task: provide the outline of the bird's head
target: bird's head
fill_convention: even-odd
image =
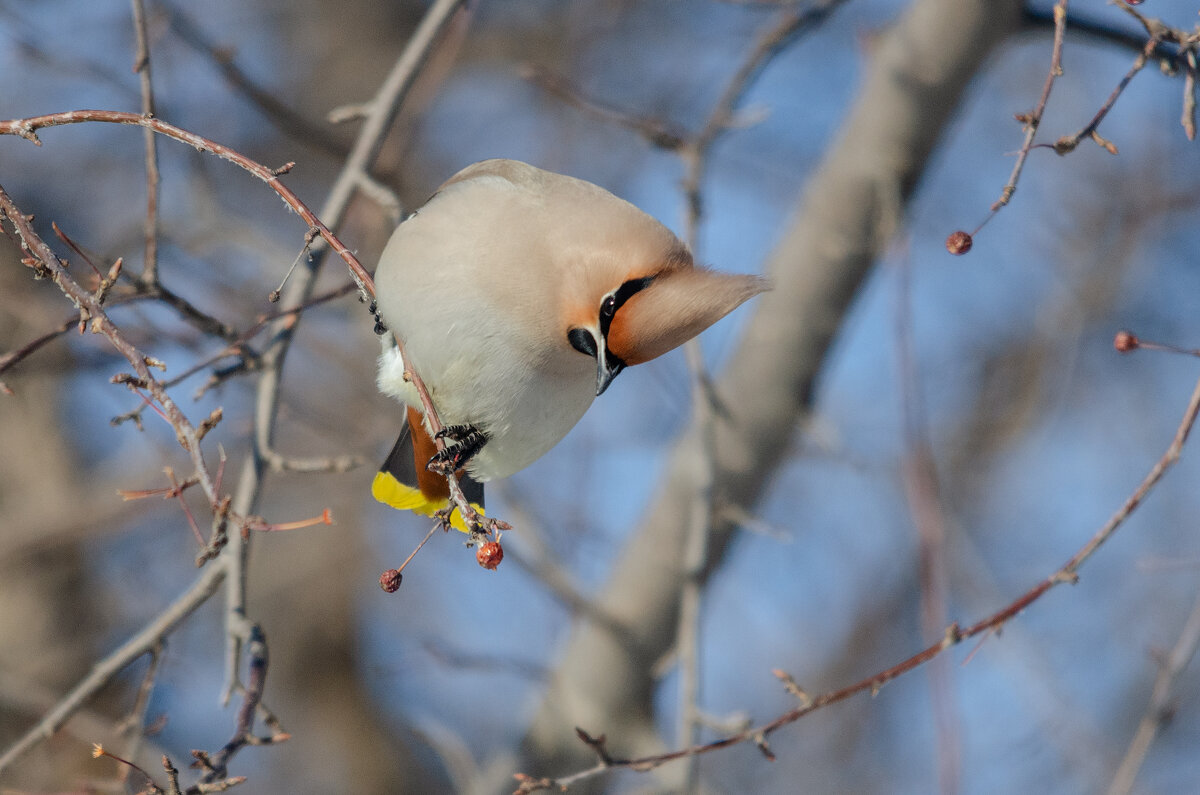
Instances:
[[[690,252],[676,240],[669,251],[656,261],[634,268],[613,263],[602,269],[591,292],[591,303],[576,308],[566,333],[567,342],[577,351],[594,358],[597,366],[596,396],[601,395],[625,367],[646,362],[686,342],[767,287],[766,281],[757,276],[726,274],[694,266]]]

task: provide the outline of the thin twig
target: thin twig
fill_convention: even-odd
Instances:
[[[703,595],[715,509],[714,502],[715,467],[714,463],[715,425],[721,415],[704,362],[699,340],[694,338],[685,345],[685,353],[692,378],[693,427],[698,429],[700,451],[694,472],[696,494],[692,502],[684,548],[684,577],[681,587],[677,637],[680,679],[677,743],[688,748],[696,743],[702,716],[700,705],[700,629]],[[821,24],[844,0],[829,0],[810,7],[785,10],[760,34],[742,62],[730,77],[700,130],[674,148],[686,167],[682,187],[685,199],[686,237],[694,256],[699,256],[699,232],[703,214],[702,187],[714,144],[733,127],[735,112],[750,88],[773,59],[804,33]],[[695,791],[699,775],[698,757],[689,758],[684,773],[683,792]]]
[[[144,135],[147,194],[147,206],[144,227],[145,247],[143,268],[141,279],[145,284],[156,284],[158,280],[157,265],[158,231],[158,194],[160,178],[158,166],[156,137],[151,129],[144,129]],[[143,0],[131,0],[137,50],[133,70],[140,78],[141,112],[145,117],[153,117],[156,113],[151,77],[151,64]]]
[[[698,340],[688,341],[685,351],[691,375],[693,412],[692,422],[700,435],[699,454],[695,463],[694,480],[695,495],[690,504],[690,514],[683,549],[685,574],[681,587],[676,645],[679,653],[679,713],[677,739],[679,746],[690,747],[696,743],[700,726],[700,670],[702,605],[713,522],[715,471],[714,457],[715,427],[718,415],[713,402]],[[682,791],[689,793],[696,791],[699,780],[699,758],[694,756],[686,761]]]
[[[476,511],[464,494],[453,471],[442,472],[447,481],[452,505],[458,509],[465,523],[472,533],[493,534],[510,527],[506,523],[491,517],[486,517]],[[404,375],[405,379],[412,383],[423,406],[425,420],[429,426],[429,431],[435,442],[438,452],[444,451],[446,445],[445,438],[438,438],[438,432],[444,427],[426,386],[409,364],[409,359],[405,354],[402,341],[396,338],[396,345],[405,364]]]
[[[906,450],[901,469],[905,496],[918,540],[918,577],[920,588],[920,621],[924,641],[934,639],[948,623],[947,540],[945,515],[941,502],[936,466],[922,399],[917,359],[913,341],[914,325],[912,315],[912,268],[909,256],[902,256],[898,266],[895,315],[900,399]],[[961,774],[959,732],[955,722],[954,674],[948,659],[941,657],[931,663],[929,670],[931,702],[936,734],[936,758],[940,793],[946,794],[958,791]]]
[[[1106,24],[1100,21],[1068,12],[1065,25],[1071,31],[1073,40],[1083,37],[1104,43],[1113,44],[1135,52],[1140,51],[1145,43],[1145,38],[1132,32],[1128,29]],[[1056,16],[1052,9],[1048,11],[1027,5],[1022,12],[1025,24],[1029,29],[1056,28]],[[1180,55],[1161,42],[1152,57],[1165,64],[1168,69],[1176,69]]]
[[[1053,8],[1054,34],[1050,67],[1037,104],[1032,113],[1019,117],[1025,127],[1025,137],[1008,181],[1001,191],[1001,195],[991,206],[987,215],[971,234],[975,234],[1005,206],[1010,202],[1016,190],[1025,163],[1031,150],[1056,78],[1063,74],[1062,63],[1062,55],[1067,19],[1068,0],[1057,0]]]
[[[121,278],[130,281],[133,288],[138,294],[161,301],[176,310],[183,319],[204,333],[231,340],[237,333],[226,324],[201,310],[189,301],[156,281],[152,283],[143,277],[133,278],[127,275],[121,266],[122,260],[118,259],[111,267],[117,270],[116,275],[108,277],[109,289],[102,293],[101,303],[107,303],[108,292]],[[97,276],[103,279],[103,275],[91,257],[54,222],[52,222],[53,232],[96,272]]]
[[[683,187],[688,203],[687,234],[688,240],[695,240],[703,210],[700,192],[710,150],[723,133],[733,124],[735,112],[750,88],[772,60],[800,36],[822,24],[846,0],[824,0],[814,5],[783,10],[774,22],[760,35],[747,56],[727,82],[701,130],[685,140],[678,150],[686,168]]]
[[[1181,119],[1181,123],[1189,141],[1194,141],[1196,137],[1196,110],[1197,106],[1196,89],[1198,67],[1197,62],[1196,48],[1192,47],[1187,50],[1184,61],[1185,75]]]
[[[0,356],[0,375],[4,372],[31,355],[47,344],[75,328],[78,322],[78,314],[71,316],[58,327],[35,338],[19,348],[4,354]]]
[[[216,505],[219,498],[204,460],[196,429],[169,395],[150,369],[155,362],[129,343],[108,316],[97,295],[84,289],[68,274],[64,265],[32,227],[30,219],[19,210],[0,185],[0,216],[7,217],[17,233],[29,257],[27,264],[53,279],[60,289],[80,310],[81,321],[89,322],[92,332],[102,334],[131,365],[135,373],[138,387],[147,391],[159,405],[175,431],[180,445],[188,452],[196,468],[200,483],[210,504]]]
[[[78,110],[21,119],[0,121],[0,134],[17,135],[41,146],[37,130],[61,125],[94,122],[140,126],[191,146],[201,153],[209,152],[242,168],[266,183],[311,227],[317,228],[321,236],[346,263],[364,295],[369,298],[374,296],[373,280],[355,256],[295,194],[278,179],[291,168],[271,169],[231,148],[158,119],[120,111],[102,110]]]
[[[171,762],[168,756],[163,755],[161,761],[168,778],[168,791],[169,795],[182,795],[179,779],[179,771]]]
[[[1055,142],[1052,147],[1057,154],[1062,155],[1072,152],[1085,137],[1091,137],[1100,145],[1111,153],[1116,154],[1116,147],[1098,136],[1098,127],[1135,75],[1143,69],[1161,39],[1153,35],[1146,43],[1130,68],[1091,120],[1075,134],[1062,137]]]
[[[53,736],[77,710],[132,662],[143,655],[151,652],[186,618],[216,592],[225,576],[225,570],[217,565],[203,570],[197,580],[170,605],[122,645],[92,666],[91,672],[74,687],[38,722],[0,756],[0,773],[39,743]]]
[[[301,144],[312,146],[338,158],[346,158],[350,147],[338,138],[328,127],[311,121],[281,101],[270,91],[259,85],[238,66],[230,49],[218,46],[191,18],[167,1],[160,4],[166,15],[171,31],[184,43],[212,61],[233,90],[250,101],[283,133]]]
[[[1116,155],[1117,147],[1099,135],[1098,127],[1134,76],[1142,70],[1152,56],[1174,67],[1182,60],[1185,70],[1184,126],[1190,140],[1194,135],[1194,127],[1189,128],[1189,86],[1194,84],[1195,68],[1189,68],[1188,57],[1192,51],[1185,48],[1196,42],[1190,34],[1170,27],[1155,19],[1146,18],[1128,4],[1117,3],[1118,7],[1140,20],[1150,38],[1139,45],[1140,51],[1134,63],[1089,123],[1074,134],[1059,138],[1051,147],[1059,156],[1073,151],[1084,138],[1090,138],[1107,151]],[[1050,70],[1037,106],[1032,113],[1017,116],[1025,125],[1026,135],[1009,180],[985,217],[970,235],[977,234],[1012,198],[1027,157],[1034,145],[1034,140],[1055,78],[1062,75],[1061,58],[1065,31],[1068,24],[1067,0],[1058,0],[1053,8],[1054,38]],[[1131,36],[1071,17],[1070,22],[1073,29],[1125,44],[1134,42]],[[1164,41],[1180,45],[1181,49],[1177,55],[1163,50]],[[1045,21],[1040,13],[1026,11],[1027,20],[1040,23]]]
[[[685,132],[667,122],[630,113],[586,98],[564,78],[539,65],[530,63],[521,65],[519,75],[561,101],[595,118],[616,124],[636,132],[654,146],[670,151],[677,150],[684,143],[686,136]]]
[[[1108,790],[1108,795],[1125,795],[1132,792],[1136,777],[1157,734],[1170,720],[1173,710],[1172,702],[1174,682],[1187,667],[1200,644],[1200,593],[1198,593],[1192,609],[1181,633],[1170,653],[1161,661],[1148,705]]]
[[[196,399],[233,377],[258,371],[260,367],[260,357],[248,344],[274,320],[295,316],[307,310],[356,291],[357,285],[351,281],[339,287],[333,288],[293,308],[260,317],[252,326],[229,340],[228,346],[195,363],[172,378],[163,381],[163,385],[168,388],[178,385],[203,370],[214,366],[223,359],[238,357],[238,362],[214,371],[203,385],[192,395]],[[144,403],[113,419],[114,424],[132,420],[137,421],[145,407]],[[0,357],[0,374],[6,369],[5,357]],[[73,327],[76,321],[72,317],[67,328]],[[129,298],[145,298],[150,296],[140,294]]]
[[[130,739],[123,755],[130,759],[136,759],[146,734],[145,722],[151,696],[162,660],[165,643],[161,639],[149,652],[149,664],[144,675],[132,708],[124,723],[124,729]],[[127,777],[128,768],[126,768],[121,780]]]
[[[265,685],[268,668],[268,650],[265,637],[258,625],[254,624],[248,628],[246,647],[249,671],[243,693],[243,700],[238,712],[234,735],[218,752],[206,757],[206,770],[200,781],[201,785],[219,781],[228,777],[227,765],[230,760],[245,745],[265,745],[283,741],[290,737],[284,732],[274,731],[271,736],[261,737],[254,734],[254,722],[259,710]]]
[[[1127,84],[1152,56],[1173,70],[1182,63],[1185,69],[1185,90],[1184,127],[1188,130],[1187,85],[1194,80],[1195,68],[1188,69],[1187,47],[1195,41],[1190,34],[1170,27],[1155,19],[1146,18],[1128,4],[1117,3],[1118,7],[1140,20],[1150,39],[1143,40],[1126,32],[1086,19],[1068,15],[1067,0],[1058,0],[1049,16],[1039,10],[1027,9],[1023,12],[1027,23],[1037,25],[1054,24],[1054,40],[1050,69],[1038,105],[1032,113],[1017,116],[1025,124],[1026,136],[1009,180],[983,220],[971,234],[976,234],[1011,200],[1035,137],[1055,78],[1062,75],[1061,54],[1066,29],[1069,25],[1072,31],[1140,50],[1135,63],[1090,123],[1074,135],[1061,138],[1051,146],[1059,155],[1072,151],[1084,137],[1090,137],[1109,152],[1116,153],[1116,147],[1098,135],[1097,128]],[[1180,52],[1172,53],[1163,46],[1165,41],[1180,45]]]

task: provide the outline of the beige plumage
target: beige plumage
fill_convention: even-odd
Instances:
[[[410,406],[411,439],[399,442],[380,476],[390,473],[412,499],[398,500],[393,488],[381,497],[378,477],[375,495],[398,507],[423,510],[444,502],[444,484],[425,473],[424,459],[399,467],[409,445],[426,458],[433,444],[419,419],[421,406],[392,338],[402,339],[411,364],[424,380],[444,425],[470,425],[487,440],[464,467],[477,482],[508,476],[534,462],[562,438],[623,367],[652,359],[688,340],[766,287],[759,277],[723,274],[694,267],[689,251],[666,227],[629,203],[592,184],[511,160],[488,160],[465,168],[444,184],[429,202],[399,226],[381,256],[375,277],[378,313],[385,332],[378,376],[379,388]]]

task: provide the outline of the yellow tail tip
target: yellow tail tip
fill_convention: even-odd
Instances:
[[[372,484],[372,495],[376,500],[397,510],[408,510],[426,516],[432,516],[434,512],[444,508],[449,504],[447,499],[431,499],[424,495],[418,488],[404,484],[389,472],[380,471],[376,474]],[[451,514],[451,526],[465,534],[469,530],[458,509]],[[472,504],[473,508],[483,516],[484,511],[480,505]]]

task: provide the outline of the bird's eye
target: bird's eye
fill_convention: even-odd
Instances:
[[[600,311],[602,317],[611,319],[615,313],[617,306],[617,299],[615,293],[606,297],[603,302]]]
[[[616,290],[604,297],[600,309],[599,320],[601,336],[607,339],[609,328],[614,319],[615,313],[635,294],[646,287],[653,281],[654,276],[626,281]]]
[[[594,358],[597,356],[597,348],[595,339],[591,332],[582,328],[571,328],[567,335],[569,343],[578,351]]]

